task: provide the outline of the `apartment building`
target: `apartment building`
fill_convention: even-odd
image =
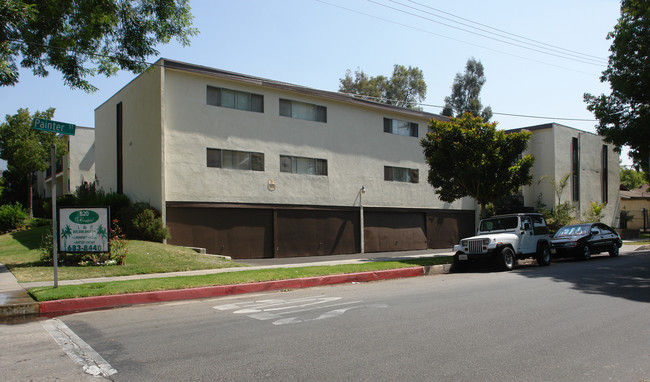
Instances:
[[[418,140],[426,133],[429,119],[446,119],[439,115],[364,100],[340,93],[326,91],[165,59],[160,59],[95,110],[96,147],[96,177],[101,188],[128,194],[134,200],[147,202],[160,210],[172,236],[168,243],[206,248],[208,252],[242,258],[306,256],[450,247],[462,237],[474,233],[475,202],[468,197],[450,204],[440,201],[426,180],[427,168]]]
[[[93,182],[95,179],[95,129],[81,126],[76,126],[74,135],[62,135],[62,139],[67,143],[68,154],[62,157],[56,167],[56,173],[54,177],[56,184],[56,195],[59,196],[75,192],[76,188],[85,182]],[[36,185],[35,192],[37,196],[43,198],[51,198],[51,170],[36,172]]]
[[[576,217],[581,217],[590,209],[592,203],[606,203],[602,222],[614,227],[618,227],[620,203],[619,195],[620,179],[619,154],[613,145],[606,143],[601,136],[556,123],[549,123],[507,131],[529,130],[533,133],[524,155],[531,154],[536,158],[532,171],[533,181],[531,185],[523,187],[522,192],[525,206],[534,207],[538,198],[549,208],[554,208],[558,203],[558,198],[550,180],[539,180],[544,176],[553,178],[558,182],[569,173],[569,181],[560,194],[560,203],[571,202],[575,208]]]

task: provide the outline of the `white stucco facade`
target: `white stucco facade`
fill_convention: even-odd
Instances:
[[[87,127],[76,126],[74,135],[63,135],[63,139],[67,143],[68,153],[62,159],[62,170],[55,175],[57,196],[74,192],[78,186],[85,182],[93,182],[95,179],[95,129]],[[46,176],[46,171],[36,173],[37,187],[37,194],[42,198],[47,198],[51,197],[51,178]]]
[[[574,145],[577,144],[577,177],[571,176],[560,197],[561,202],[571,202],[575,207],[577,216],[581,216],[589,210],[592,202],[606,203],[603,222],[614,227],[618,225],[620,172],[619,163],[619,153],[615,151],[615,146],[605,143],[601,136],[559,124],[553,123],[523,128],[533,133],[525,154],[532,154],[536,160],[532,172],[533,183],[522,190],[525,206],[534,206],[537,199],[541,194],[541,201],[549,208],[555,207],[558,203],[557,197],[550,181],[546,180],[540,181],[543,176],[551,176],[558,182],[567,174],[574,174]],[[576,185],[578,190],[574,192]]]
[[[185,64],[163,68],[161,60],[147,72],[142,74],[96,109],[97,146],[97,176],[100,186],[107,190],[117,190],[116,145],[117,104],[122,103],[122,139],[124,192],[135,200],[148,202],[164,212],[166,202],[204,202],[209,203],[331,206],[358,206],[360,187],[365,184],[364,205],[377,207],[410,208],[474,209],[474,202],[467,198],[450,204],[441,202],[426,180],[427,168],[419,142],[426,132],[429,118],[444,118],[432,114],[362,101],[337,93],[324,92]],[[246,171],[206,166],[206,152],[208,148],[264,153],[264,171]],[[263,95],[264,112],[254,112],[210,105],[206,101],[206,86],[219,87]],[[279,99],[287,99],[327,107],[327,122],[318,122],[292,118],[279,115]],[[280,171],[280,155],[323,159],[327,161],[327,175],[292,174]],[[383,131],[384,118],[405,120],[419,124],[417,137],[390,134]],[[384,165],[419,170],[419,181],[415,183],[384,180]]]

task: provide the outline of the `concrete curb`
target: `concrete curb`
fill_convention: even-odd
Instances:
[[[8,318],[38,315],[40,312],[39,302],[27,302],[25,303],[18,303],[0,306],[0,318]]]
[[[131,305],[172,301],[208,298],[230,295],[288,289],[295,289],[344,283],[377,281],[381,280],[429,275],[433,274],[448,273],[450,268],[450,264],[432,266],[416,267],[357,273],[334,275],[252,283],[205,287],[129,294],[91,297],[46,301],[40,303],[40,314],[61,314],[127,306]]]

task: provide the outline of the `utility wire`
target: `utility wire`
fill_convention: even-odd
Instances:
[[[444,35],[416,27],[406,24],[401,23],[388,19],[373,15],[360,11],[335,4],[329,2],[324,0],[314,0],[332,7],[341,9],[352,13],[356,13],[364,16],[382,21],[428,34],[446,39],[468,45],[480,48],[497,53],[548,66],[596,77],[600,75],[598,74],[570,68],[563,66],[511,53],[487,47],[487,46],[477,44]]]
[[[367,0],[370,2],[383,7],[402,13],[426,20],[438,24],[462,31],[468,33],[499,42],[517,47],[552,56],[585,64],[597,66],[602,66],[602,64],[586,61],[582,59],[567,57],[564,55],[557,54],[527,46],[515,43],[498,38],[485,35],[474,31],[438,21],[431,18],[385,4],[372,0]],[[411,9],[415,9],[415,8],[399,3],[399,4]],[[417,11],[424,12],[419,10]]]
[[[573,121],[590,122],[598,122],[594,119],[560,117],[556,117],[532,115],[501,112],[494,112],[493,110],[492,114],[505,116],[525,118],[553,120]],[[372,101],[394,105],[404,100],[390,99],[382,97],[377,97],[366,95],[353,93],[341,92],[340,93],[357,98],[367,99]],[[413,102],[414,105],[444,109],[445,106],[438,105],[419,102]],[[464,111],[470,111],[469,109]]]
[[[526,43],[532,43],[537,45],[542,48],[545,46],[554,49],[549,49],[559,53],[566,52],[565,54],[594,60],[603,63],[607,63],[607,59],[605,58],[592,55],[564,48],[532,39],[484,24],[461,17],[453,14],[418,2],[413,0],[408,0],[409,2],[434,11],[440,13],[451,16],[455,18],[493,30],[500,33],[492,32],[450,19],[427,12],[427,13],[440,18],[483,31],[484,32],[493,34],[516,41]],[[389,0],[392,2],[400,4],[400,3],[394,0]]]

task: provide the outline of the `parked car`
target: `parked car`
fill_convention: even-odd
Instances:
[[[476,236],[462,239],[454,248],[455,253],[453,259],[454,269],[459,270],[465,270],[472,262],[495,261],[505,270],[512,270],[520,259],[532,258],[536,259],[539,265],[548,266],[551,260],[551,251],[549,230],[543,216],[537,213],[516,213],[512,214],[494,216],[481,220]]]
[[[588,260],[592,254],[597,254],[603,252],[609,252],[610,256],[615,257],[619,255],[619,249],[622,245],[622,241],[618,233],[608,226],[602,223],[587,223],[583,224],[569,225],[561,228],[555,233],[551,239],[552,253],[555,257],[566,257],[571,256],[581,260]]]

